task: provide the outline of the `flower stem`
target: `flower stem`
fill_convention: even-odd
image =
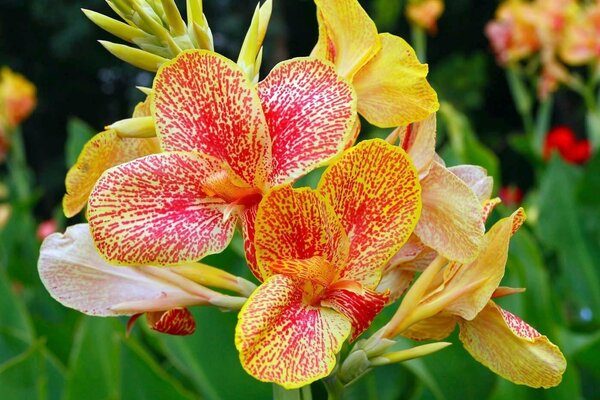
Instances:
[[[7,161],[7,165],[11,180],[14,186],[16,198],[19,202],[25,202],[30,200],[31,194],[30,182],[23,140],[21,131],[17,126],[10,134],[10,152]]]
[[[329,378],[322,380],[325,386],[328,394],[328,400],[337,400],[341,399],[344,387],[340,381],[335,374]]]
[[[307,385],[297,389],[288,390],[276,384],[273,384],[273,400],[312,400],[311,386]]]
[[[427,54],[427,38],[426,33],[424,29],[418,26],[413,24],[411,27],[411,34],[412,44],[415,50],[417,57],[421,63],[425,63],[427,60],[426,52]]]

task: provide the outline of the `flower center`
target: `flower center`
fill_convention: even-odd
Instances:
[[[262,198],[262,191],[258,188],[247,185],[246,183],[235,177],[226,171],[224,170],[212,175],[203,186],[203,190],[211,197],[214,197],[222,199],[228,203],[237,205],[250,206],[258,204]]]

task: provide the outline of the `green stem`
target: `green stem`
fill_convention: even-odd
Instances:
[[[304,386],[298,389],[294,389],[288,390],[276,384],[273,384],[273,400],[312,400],[311,386],[309,385]]]
[[[20,128],[16,128],[9,134],[10,138],[10,151],[7,160],[7,167],[10,175],[10,179],[14,186],[16,198],[19,202],[24,202],[30,199],[31,195],[31,191],[29,179],[29,173],[27,165],[25,151]]]
[[[343,385],[337,377],[335,373],[328,378],[323,380],[325,386],[328,394],[328,400],[338,400],[342,399],[342,395],[344,387]]]
[[[531,148],[537,156],[541,158],[543,151],[546,134],[549,130],[550,126],[550,121],[552,114],[553,102],[553,96],[551,94],[541,102],[536,117],[534,134],[531,139]]]
[[[508,82],[510,91],[517,110],[522,119],[523,125],[526,135],[530,138],[532,138],[534,134],[534,124],[532,114],[532,98],[523,80],[517,71],[513,68],[509,67],[506,71],[507,80]]]
[[[411,25],[411,33],[412,45],[415,50],[417,57],[421,63],[425,63],[427,60],[426,54],[427,52],[427,38],[426,33],[424,29],[416,25]]]

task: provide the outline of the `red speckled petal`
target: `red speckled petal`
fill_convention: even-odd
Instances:
[[[284,186],[268,193],[261,202],[257,213],[255,242],[257,259],[261,270],[261,275],[264,279],[274,273],[270,269],[270,264],[282,260],[302,260],[317,256],[336,266],[344,266],[347,260],[349,251],[348,238],[333,209],[318,193],[308,188],[293,189],[289,186]]]
[[[256,259],[256,249],[254,241],[255,235],[255,224],[258,205],[255,205],[250,207],[246,207],[240,215],[240,219],[244,244],[245,257],[249,268],[257,279],[262,282],[263,278]]]
[[[323,286],[329,286],[335,277],[336,273],[335,267],[321,257],[316,256],[307,259],[297,260],[279,260],[270,264],[269,267],[275,274],[280,274],[304,280],[308,280]]]
[[[439,164],[434,162],[426,178],[421,181],[423,193],[423,206],[422,215],[414,231],[424,244],[432,248],[448,259],[464,262],[472,260],[476,255],[483,236],[485,227],[482,221],[483,209],[481,203],[473,191],[458,177]]]
[[[261,187],[268,173],[267,168],[271,161],[269,152],[270,142],[264,117],[255,87],[246,77],[243,71],[232,61],[213,52],[197,50],[183,52],[171,62],[165,64],[158,72],[154,82],[154,112],[158,136],[164,151],[198,151],[226,161],[235,173],[249,184]]]
[[[558,347],[549,341],[547,337],[541,335],[533,328],[516,316],[502,309],[490,301],[473,321],[460,321],[460,333],[459,337],[465,347],[473,357],[499,375],[517,384],[522,384],[532,387],[550,387],[557,386],[561,381],[562,375],[566,368],[566,360]]]
[[[235,334],[235,343],[240,355],[241,362],[245,370],[255,378],[263,381],[276,383],[288,389],[297,388],[329,375],[335,366],[337,354],[351,331],[351,324],[346,317],[331,309],[304,304],[303,293],[304,282],[281,275],[275,275],[270,278],[252,294],[239,313],[239,319]]]
[[[390,136],[397,136],[399,144],[410,156],[422,180],[427,174],[435,156],[436,128],[436,115],[433,113],[423,120],[404,127],[397,128]]]
[[[366,288],[373,289],[380,280],[382,270],[387,262],[402,246],[407,240],[412,232],[419,217],[421,208],[421,192],[416,170],[404,150],[380,140],[370,140],[362,142],[348,150],[325,171],[319,184],[318,190],[333,207],[348,235],[350,242],[350,259],[339,278],[361,282]]]
[[[147,323],[150,328],[156,331],[167,334],[179,336],[186,336],[194,333],[196,328],[196,323],[191,313],[185,308],[179,308],[161,312],[151,312],[146,314]]]
[[[93,239],[98,249],[108,260],[123,264],[142,264],[155,263],[164,265],[197,260],[206,255],[220,252],[227,246],[233,234],[237,217],[235,213],[228,218],[226,214],[227,203],[218,198],[210,198],[202,188],[212,176],[223,173],[222,162],[212,158],[192,153],[162,153],[141,158],[108,170],[99,180],[90,197],[88,216]]]
[[[270,181],[272,185],[290,182],[324,163],[343,150],[354,125],[356,117],[356,98],[352,86],[336,73],[333,66],[317,59],[299,58],[279,63],[266,78],[258,84],[259,93],[272,141],[272,158],[273,166]]]
[[[350,341],[353,341],[368,328],[375,317],[383,308],[388,300],[388,293],[379,293],[365,288],[355,282],[349,281],[340,281],[329,287],[322,300],[320,305],[331,308],[346,316],[352,323],[352,333]],[[354,284],[344,284],[350,282]]]
[[[132,268],[115,266],[107,263],[95,249],[87,224],[79,224],[67,228],[65,233],[54,233],[46,238],[41,247],[38,269],[41,280],[52,297],[64,305],[89,315],[104,316],[129,315],[133,312],[112,308],[120,304],[136,302],[144,302],[150,306],[163,307],[167,303],[172,307],[206,303],[206,299],[195,296],[146,272],[153,267]]]

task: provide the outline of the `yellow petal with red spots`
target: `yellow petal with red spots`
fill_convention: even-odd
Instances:
[[[337,354],[351,331],[350,321],[344,316],[331,309],[308,304],[304,300],[304,281],[298,280],[282,275],[273,275],[252,294],[239,313],[235,336],[235,343],[240,355],[241,364],[248,373],[261,381],[272,382],[289,389],[301,387],[329,375],[335,366]]]
[[[104,171],[114,166],[148,155],[160,152],[160,147],[156,138],[135,139],[131,138],[120,138],[113,129],[99,133],[86,143],[76,162],[68,172],[65,183],[66,187],[66,193],[63,199],[63,209],[66,217],[73,217],[84,207],[87,202],[94,185]]]
[[[189,310],[185,308],[177,308],[166,311],[152,312],[146,313],[146,318],[148,325],[151,329],[162,333],[179,336],[185,336],[193,334],[195,332],[196,326],[195,320]]]
[[[559,348],[521,319],[490,301],[473,321],[460,321],[460,333],[459,337],[464,346],[475,359],[499,375],[515,383],[537,388],[542,387],[546,388],[556,386],[561,382],[562,376],[566,368],[566,361]]]
[[[475,260],[468,264],[451,263],[444,272],[444,290],[434,292],[425,302],[440,302],[444,299],[451,299],[449,304],[444,307],[445,312],[470,320],[474,318],[486,304],[497,288],[504,274],[511,234],[513,218],[509,217],[497,222],[485,236],[479,254]]]
[[[159,70],[155,79],[153,89],[155,117],[158,137],[164,151],[197,151],[210,155],[226,162],[238,176],[251,185],[262,187],[267,175],[270,162],[270,144],[266,124],[256,89],[239,66],[229,59],[210,51],[196,50],[183,52],[172,61],[164,64]]]
[[[353,281],[339,281],[328,288],[321,301],[322,306],[331,308],[346,316],[352,322],[352,334],[349,341],[353,341],[368,328],[375,317],[383,308],[388,301],[388,292],[381,293],[371,290],[365,288],[361,285]]]
[[[419,62],[413,49],[408,43],[399,37],[385,33],[380,35],[382,47],[380,51],[362,68],[356,74],[353,81],[358,97],[358,111],[364,118],[372,124],[381,127],[392,127],[404,125],[424,119],[429,115],[437,111],[439,107],[436,93],[426,80],[428,69],[427,65]]]
[[[221,198],[212,196],[205,187],[211,187],[211,178],[228,173],[220,160],[197,153],[167,152],[141,158],[106,171],[96,185],[90,197],[88,215],[91,232],[98,250],[110,261],[121,264],[174,264],[187,261],[195,261],[206,255],[220,252],[227,246],[233,234],[238,214],[227,215],[228,204]]]
[[[270,263],[269,266],[273,273],[310,281],[325,286],[330,285],[334,279],[336,274],[336,270],[334,266],[320,256],[315,256],[306,259],[280,260]]]
[[[320,194],[308,188],[293,189],[289,186],[283,186],[268,193],[261,202],[257,214],[255,239],[256,253],[262,281],[273,274],[269,264],[283,260],[302,260],[317,256],[322,258],[334,266],[343,266],[346,262],[349,252],[348,238],[334,210]]]
[[[415,232],[424,244],[432,248],[448,259],[460,261],[468,261],[473,259],[477,253],[484,231],[484,225],[482,219],[483,210],[481,203],[473,191],[459,178],[438,163],[434,162],[427,175],[421,182],[423,193],[423,211]]]
[[[406,330],[401,333],[401,335],[412,340],[442,340],[449,336],[454,331],[458,318],[452,315],[441,313],[420,321],[412,325]]]
[[[360,68],[379,51],[381,45],[375,24],[356,0],[315,0],[320,18],[318,20],[320,24],[319,31],[319,40],[313,54],[318,55],[329,55],[334,62],[340,75],[351,79]]]
[[[261,281],[261,275],[256,258],[255,233],[255,224],[258,205],[255,205],[250,207],[246,207],[240,214],[240,220],[242,235],[244,242],[244,253],[249,268],[256,278],[257,277]]]
[[[259,94],[272,141],[272,171],[269,180],[272,185],[290,182],[323,164],[343,150],[356,120],[356,98],[353,87],[338,74],[330,63],[310,58],[298,58],[280,63],[272,71],[258,86]]]
[[[325,171],[317,189],[333,207],[348,235],[350,242],[350,255],[349,260],[339,278],[358,281],[367,288],[374,289],[380,279],[383,267],[408,239],[416,224],[421,210],[421,189],[416,171],[405,151],[382,140],[371,140],[362,142],[348,150]]]

